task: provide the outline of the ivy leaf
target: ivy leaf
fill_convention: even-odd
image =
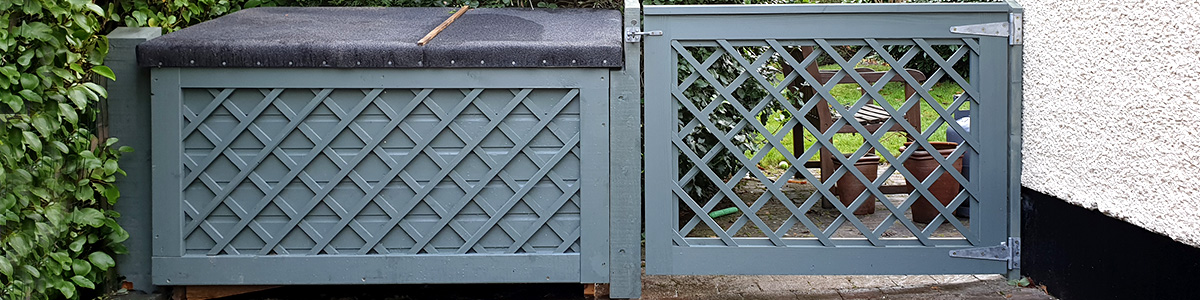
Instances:
[[[0,73],[8,78],[13,78],[18,77],[20,73],[17,71],[16,66],[10,65],[5,65],[7,66],[0,67]]]
[[[19,169],[15,170],[14,175],[16,180],[15,181],[19,183],[25,183],[32,182],[32,176],[29,172],[24,169]]]
[[[102,212],[94,208],[84,208],[74,212],[74,223],[79,224],[87,225],[93,227],[98,227],[102,225],[105,217]]]
[[[101,270],[106,270],[111,267],[115,265],[115,263],[111,257],[107,254],[102,252],[93,252],[87,257],[90,262]]]
[[[22,73],[20,76],[19,81],[23,89],[31,90],[35,89],[39,84],[39,80],[35,74]]]
[[[34,51],[31,49],[26,51],[19,56],[17,60],[18,64],[22,65],[23,66],[28,66],[34,56]]]
[[[111,80],[116,81],[115,75],[109,67],[101,65],[100,66],[96,66],[92,67],[91,71],[97,74],[105,77]]]
[[[74,282],[77,286],[86,288],[91,289],[95,289],[95,285],[89,280],[85,278],[82,276],[77,275],[70,278],[72,282]]]
[[[52,195],[51,195],[49,191],[43,188],[32,188],[28,190],[30,191],[30,193],[44,200],[50,200]]]
[[[19,93],[23,98],[29,101],[37,103],[42,103],[43,99],[40,95],[36,93],[31,90],[25,89],[26,90],[21,90]]]
[[[115,185],[110,185],[105,188],[103,195],[104,195],[110,205],[116,205],[117,200],[120,196],[120,193],[118,189]]]
[[[57,262],[64,264],[68,264],[72,262],[72,260],[68,254],[67,253],[59,252],[54,252],[49,254],[49,256]]]
[[[89,99],[87,95],[84,91],[85,87],[76,86],[68,89],[67,94],[68,99],[72,101],[79,109],[85,108]]]
[[[77,275],[87,275],[91,270],[91,264],[87,261],[80,259],[74,259],[72,262],[72,271]]]
[[[24,138],[26,145],[35,152],[41,152],[42,148],[42,144],[41,140],[35,133],[28,131],[23,131],[22,134]]]
[[[24,12],[29,15],[40,15],[42,8],[40,1],[34,0],[27,0],[22,6]]]
[[[32,249],[32,245],[30,245],[23,235],[14,235],[9,238],[9,244],[11,248],[18,256],[22,256],[26,255],[30,253]]]
[[[86,8],[100,16],[105,16],[103,9],[99,6],[93,3],[89,2],[86,4]]]
[[[54,132],[54,128],[49,117],[43,114],[35,114],[31,121],[31,125],[43,136],[49,136]]]
[[[108,96],[106,90],[101,86],[100,85],[93,82],[86,82],[82,84],[82,85],[101,97],[103,97],[107,98]],[[111,69],[110,72],[111,74]]]
[[[14,111],[22,111],[24,103],[21,97],[11,94],[0,95],[0,101],[6,104]]]
[[[35,278],[40,278],[40,272],[32,265],[25,265],[23,266],[25,270],[25,271]]]
[[[110,243],[121,243],[129,238],[129,233],[118,226],[120,225],[113,225],[108,227],[112,230],[107,237]]]
[[[52,146],[56,149],[61,153],[65,153],[69,152],[69,149],[66,144],[60,141],[53,141],[49,144]]]
[[[5,257],[1,256],[0,257],[0,274],[2,274],[6,276],[12,276],[13,272],[13,267]]]
[[[42,22],[30,22],[17,28],[16,35],[43,41],[49,41],[54,39],[50,26]],[[40,1],[28,1],[26,3],[36,3]]]
[[[125,153],[133,152],[134,150],[132,147],[128,146],[122,146],[118,148],[119,153],[120,152]]]
[[[86,238],[82,237],[77,237],[73,242],[69,244],[68,248],[73,252],[77,253],[81,251],[83,246],[86,242]]]
[[[58,290],[62,293],[65,298],[69,299],[73,299],[75,296],[76,290],[74,285],[67,284],[63,284],[63,285],[58,286]]]
[[[60,114],[67,122],[73,125],[76,125],[78,121],[78,116],[74,108],[66,103],[58,103]]]

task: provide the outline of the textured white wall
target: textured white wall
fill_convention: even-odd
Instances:
[[[1024,140],[1022,184],[1027,187],[1103,213],[1200,248],[1200,70],[1200,0],[1018,0],[1025,8]]]

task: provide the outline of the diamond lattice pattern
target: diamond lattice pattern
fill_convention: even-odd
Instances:
[[[188,255],[386,255],[542,253],[576,253],[580,246],[580,138],[578,89],[183,89],[184,244]]]
[[[672,41],[679,67],[672,93],[680,117],[671,142],[677,151],[679,170],[673,188],[680,212],[674,245],[771,246],[799,245],[798,240],[816,240],[820,246],[955,245],[978,243],[978,228],[969,227],[969,219],[952,216],[955,208],[976,200],[977,182],[971,182],[955,161],[978,153],[977,130],[974,136],[955,120],[954,111],[980,108],[978,87],[969,81],[971,59],[977,59],[979,46],[975,39],[934,40],[829,40],[706,41]],[[804,167],[807,161],[816,159],[823,149],[832,153],[837,166],[830,174],[820,174],[819,168]],[[850,197],[854,201],[845,206],[839,199],[839,178],[863,184],[866,190]],[[965,140],[945,153],[924,150],[937,147],[930,140],[943,140],[947,132],[959,133]],[[793,153],[791,142],[802,137],[787,136],[795,128],[810,133],[803,147]],[[878,171],[863,171],[853,165],[868,154],[883,157],[871,161]],[[923,58],[937,70],[927,74],[896,71],[918,68],[917,58]],[[835,145],[835,135],[860,135],[859,145]],[[914,216],[916,206],[932,206],[932,221]],[[783,163],[763,167],[762,162],[772,151],[781,154]],[[832,115],[833,125],[822,127],[816,114],[823,108]],[[738,213],[717,219],[708,215],[724,208],[736,208]],[[867,108],[884,115],[882,123],[868,123]],[[855,208],[867,205],[880,208],[872,214],[854,215]],[[898,183],[909,191],[884,194],[885,185]],[[949,183],[958,185],[947,193],[936,194],[937,186]],[[923,115],[915,127],[908,112],[916,108]],[[962,95],[934,95],[935,91],[956,90]],[[922,169],[909,165],[920,160],[932,162]],[[821,209],[820,201],[827,200],[833,208]],[[889,84],[912,87],[909,91],[898,87],[887,88]],[[928,160],[917,156],[934,152]],[[900,150],[896,144],[912,143]]]

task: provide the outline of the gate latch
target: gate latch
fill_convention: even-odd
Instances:
[[[1007,242],[1003,242],[998,246],[960,249],[949,251],[949,256],[953,257],[962,258],[990,260],[1004,261],[1008,261],[1008,269],[1016,269],[1020,268],[1020,245],[1021,241],[1019,237],[1009,237]]]
[[[645,32],[641,31],[639,27],[625,27],[625,41],[629,43],[636,43],[641,42],[643,35],[656,36],[662,36],[664,31],[658,30]]]
[[[1019,13],[1010,13],[1008,22],[1001,22],[977,24],[954,26],[950,27],[950,32],[958,34],[1005,37],[1009,37],[1009,45],[1018,45],[1022,44],[1023,34],[1023,14]]]

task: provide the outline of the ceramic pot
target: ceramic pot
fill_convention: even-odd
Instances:
[[[873,214],[875,211],[875,205],[876,197],[870,195],[865,202],[856,208],[850,206],[856,198],[866,191],[865,184],[856,177],[848,172],[839,178],[836,185],[836,189],[840,202],[844,205],[854,210],[853,214],[858,215]],[[879,156],[864,156],[857,161],[854,165],[867,179],[874,181],[877,176],[879,161]],[[840,162],[835,159],[835,165],[840,166]]]
[[[925,149],[919,149],[903,162],[903,166],[922,182],[935,170],[939,168],[939,164],[933,158],[930,152]],[[930,192],[943,206],[947,206],[960,191],[960,184],[950,174],[943,172],[929,188]],[[940,214],[922,194],[911,207],[914,222],[928,223]],[[958,143],[948,142],[930,142],[942,158],[946,157],[956,149]],[[956,173],[962,171],[962,161],[961,157],[953,162]],[[915,192],[915,187],[908,182],[908,189]],[[899,149],[903,151],[912,143],[905,143],[905,147]]]

